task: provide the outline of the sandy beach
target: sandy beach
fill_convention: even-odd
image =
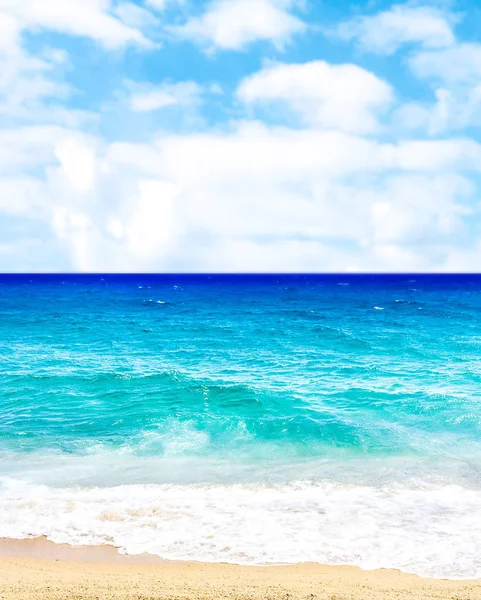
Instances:
[[[267,599],[372,600],[475,600],[481,598],[481,581],[455,581],[424,579],[392,570],[363,571],[352,567],[332,567],[313,564],[306,564],[284,567],[247,567],[223,564],[183,563],[168,563],[151,556],[131,557],[119,555],[115,549],[106,547],[96,548],[59,546],[40,539],[24,541],[4,540],[0,541],[0,599],[7,600],[31,599],[35,600],[66,599],[86,600],[101,599],[129,600],[166,599]]]

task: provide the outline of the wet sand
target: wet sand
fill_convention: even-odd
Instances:
[[[53,544],[43,539],[33,540],[0,540],[0,599],[5,600],[23,599],[46,600],[68,599],[83,600],[105,599],[126,600],[182,599],[191,600],[238,599],[311,600],[481,600],[481,581],[455,581],[424,579],[392,570],[365,571],[352,567],[332,567],[314,564],[303,564],[284,567],[248,567],[231,565],[178,562],[165,562],[154,556],[123,556],[111,547],[73,547]]]

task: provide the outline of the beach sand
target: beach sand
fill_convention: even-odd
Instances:
[[[130,557],[119,555],[115,549],[106,547],[94,548],[88,547],[78,548],[56,545],[42,539],[24,541],[0,540],[0,599],[5,600],[23,599],[48,600],[66,599],[85,600],[210,599],[276,599],[291,600],[299,599],[340,600],[481,600],[481,581],[453,581],[424,579],[392,570],[365,571],[351,567],[331,567],[314,564],[303,564],[285,567],[248,567],[220,564],[165,562],[152,556]]]

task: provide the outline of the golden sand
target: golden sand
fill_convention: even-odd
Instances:
[[[306,564],[284,567],[246,567],[223,564],[179,563],[163,562],[154,557],[123,557],[111,548],[83,548],[73,549],[67,546],[56,546],[43,540],[22,542],[2,540],[0,544],[0,596],[2,600],[24,599],[45,600],[70,599],[81,600],[214,599],[333,600],[481,600],[481,581],[461,581],[429,580],[391,570],[365,571],[351,567],[330,567],[314,564]]]

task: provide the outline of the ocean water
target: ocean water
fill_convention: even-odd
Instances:
[[[481,577],[481,277],[471,276],[96,276],[0,276],[0,537],[21,538],[44,536],[55,542],[78,544],[114,544],[122,552],[156,554],[164,558],[255,564],[285,564],[308,561],[358,565],[365,568],[392,567],[426,576],[453,578]]]

